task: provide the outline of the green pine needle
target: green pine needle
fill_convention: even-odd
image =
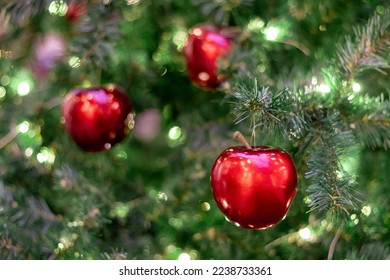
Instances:
[[[257,81],[255,78],[253,87],[248,88],[246,85],[237,85],[236,90],[228,97],[231,104],[232,112],[235,116],[235,123],[237,124],[246,120],[250,120],[250,130],[252,131],[252,135],[255,135],[257,129],[261,129],[263,131],[276,131],[285,137],[297,136],[299,134],[304,130],[305,124],[303,117],[296,113],[295,106],[297,106],[296,98],[294,96],[289,90],[285,89],[281,91],[275,91],[267,87],[262,87],[258,88]]]
[[[386,73],[382,70],[390,68],[390,58],[389,54],[390,48],[390,10],[386,10],[381,14],[377,14],[371,18],[365,26],[355,28],[353,36],[346,36],[344,42],[338,45],[337,50],[338,65],[347,80],[351,80],[355,75],[364,70],[369,69],[374,69],[383,73]]]

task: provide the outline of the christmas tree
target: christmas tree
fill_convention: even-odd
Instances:
[[[387,0],[348,1],[292,0],[192,0],[92,0],[88,1],[4,0],[0,5],[0,259],[311,259],[390,259],[390,99],[390,6]],[[245,137],[248,143],[239,144],[232,135],[241,139]]]

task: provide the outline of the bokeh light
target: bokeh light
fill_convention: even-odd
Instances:
[[[361,91],[361,85],[359,83],[355,82],[352,84],[352,88],[353,92],[357,92],[356,93]]]
[[[17,91],[18,95],[23,96],[25,96],[29,94],[31,90],[31,86],[30,85],[27,81],[23,81],[19,83],[17,87]]]
[[[267,40],[272,41],[273,41],[277,40],[280,33],[280,29],[278,27],[270,26],[271,27],[267,27],[264,31],[265,36]]]
[[[300,237],[303,239],[307,240],[310,239],[311,235],[311,230],[309,228],[305,227],[305,228],[299,230],[299,232],[298,232]]]

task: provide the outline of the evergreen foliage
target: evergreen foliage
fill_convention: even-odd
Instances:
[[[184,252],[197,259],[389,259],[390,233],[390,172],[390,153],[390,7],[388,1],[232,0],[215,1],[147,0],[89,0],[85,13],[74,21],[66,20],[66,8],[76,1],[6,1],[0,4],[0,259],[176,259]],[[241,229],[226,221],[213,200],[209,184],[210,168],[221,151],[234,144],[231,133],[238,129],[251,138],[251,144],[280,146],[292,155],[299,173],[299,191],[285,219],[275,227],[260,231]],[[81,152],[66,133],[61,120],[62,97],[72,88],[117,83],[126,91],[136,110],[135,130],[120,144],[104,152],[94,154]],[[227,79],[216,92],[202,90],[189,82],[181,52],[189,27],[201,22],[213,22],[218,25],[229,25],[235,41],[232,52],[218,61],[220,71]],[[43,74],[35,68],[39,47],[49,33],[63,37],[66,53],[51,60]],[[153,136],[148,138],[141,134],[150,129]]]

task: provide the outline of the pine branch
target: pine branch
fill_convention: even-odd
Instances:
[[[121,37],[119,29],[120,14],[115,11],[111,11],[107,8],[101,9],[96,9],[96,7],[91,7],[87,16],[84,17],[78,24],[75,31],[75,36],[69,47],[72,52],[80,58],[82,65],[90,66],[99,68],[103,68],[109,62],[114,51],[113,43]]]
[[[35,254],[35,258],[41,258],[45,255],[50,253],[49,249],[51,242],[46,235],[53,226],[59,222],[59,218],[52,213],[45,201],[26,194],[23,189],[13,190],[6,187],[0,181],[0,224],[3,224],[0,228],[0,257],[8,259],[17,257],[26,259]],[[39,247],[46,243],[46,248]]]
[[[253,4],[254,0],[221,0],[217,1],[203,0],[193,0],[194,4],[199,7],[200,10],[205,16],[209,18],[213,17],[216,24],[226,24],[229,22],[229,18],[234,9],[244,9],[249,7]]]
[[[367,69],[374,69],[380,72],[384,73],[384,69],[390,69],[390,58],[389,54],[390,46],[390,34],[389,30],[390,26],[390,10],[386,10],[381,14],[377,14],[370,19],[366,25],[362,27],[358,27],[354,29],[354,36],[346,36],[345,41],[337,46],[338,67],[339,67],[343,76],[348,80],[352,80],[360,72]]]
[[[3,1],[0,4],[0,10],[4,9],[9,17],[11,24],[19,25],[23,23],[28,19],[32,17],[45,10],[49,5],[51,1],[49,0],[25,0],[23,1]]]
[[[361,247],[360,251],[356,253],[356,252],[349,253],[348,258],[347,256],[348,259],[357,260],[389,260],[390,258],[390,251],[388,247],[384,244],[380,242],[374,242],[376,243],[365,244]]]
[[[372,149],[379,148],[383,148],[385,149],[390,148],[390,100],[385,100],[383,96],[373,98],[368,96],[357,96],[349,103],[344,106],[342,113],[346,123],[351,127],[358,141],[363,145]]]
[[[297,103],[293,94],[287,89],[277,92],[275,92],[268,87],[264,87],[258,88],[257,81],[255,78],[253,87],[249,87],[245,85],[239,84],[234,91],[228,98],[231,104],[232,108],[231,112],[236,116],[235,123],[237,124],[245,120],[249,119],[251,123],[250,128],[253,137],[255,137],[255,130],[260,128],[263,131],[275,131],[288,138],[293,137],[297,137],[305,128],[305,122],[303,118],[294,107]]]
[[[328,127],[322,131],[317,135],[310,135],[316,138],[314,148],[309,149],[307,164],[309,171],[305,172],[305,177],[311,182],[307,189],[308,195],[308,205],[311,211],[341,210],[348,214],[348,209],[355,208],[355,203],[357,198],[353,196],[353,191],[356,184],[355,178],[346,172],[343,168],[340,162],[340,158],[344,156],[348,156],[350,152],[350,148],[355,145],[355,140],[351,131],[343,131],[338,128],[333,129]]]

